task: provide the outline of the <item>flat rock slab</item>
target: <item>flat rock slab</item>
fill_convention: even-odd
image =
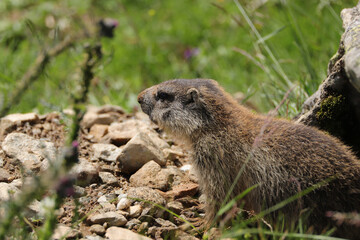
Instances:
[[[52,161],[56,160],[56,155],[57,151],[55,145],[51,142],[43,140],[36,139],[28,135],[21,133],[9,133],[2,144],[2,148],[7,155],[13,158],[18,160],[26,167],[30,169],[36,168],[43,160]],[[49,164],[44,164],[45,166]]]
[[[166,195],[173,198],[179,198],[187,196],[193,196],[197,193],[199,189],[199,185],[195,183],[186,183],[188,184],[183,184],[172,187],[174,188],[170,191],[166,192]]]
[[[117,145],[123,145],[125,144],[137,134],[140,132],[147,130],[148,128],[147,124],[140,120],[131,119],[120,123],[116,122],[112,123],[109,127],[108,132],[109,130],[109,136],[111,140],[111,142]]]
[[[127,229],[118,227],[111,227],[107,229],[105,236],[110,240],[128,240],[132,239],[137,240],[151,240],[151,238],[149,238],[131,231]]]
[[[15,114],[11,114],[6,116],[1,119],[0,124],[0,135],[3,135],[8,133],[12,130],[18,125],[20,125],[26,122],[30,122],[33,123],[38,121],[39,119],[38,115],[35,113],[28,113],[24,114],[16,113]]]
[[[108,212],[104,213],[100,213],[92,215],[87,219],[93,223],[98,224],[102,224],[106,223],[110,226],[123,226],[127,223],[127,219],[121,214],[116,212]]]
[[[158,144],[147,134],[143,132],[141,132],[136,135],[126,144],[121,153],[118,160],[119,160],[121,164],[121,168],[122,172],[126,173],[130,173],[130,174],[135,172],[139,169],[146,163],[153,160],[161,166],[164,166],[166,162],[164,155]]]

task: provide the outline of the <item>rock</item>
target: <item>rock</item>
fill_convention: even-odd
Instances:
[[[127,222],[126,218],[122,215],[116,212],[107,212],[105,213],[101,213],[95,214],[90,216],[89,219],[92,223],[98,224],[102,224],[106,223],[110,226],[124,226]]]
[[[143,121],[132,119],[119,123],[116,122],[111,124],[109,128],[109,136],[111,140],[111,142],[117,145],[123,145],[125,144],[137,134],[144,131],[148,129],[148,127]]]
[[[101,226],[103,225],[97,224],[95,224],[90,227],[90,232],[102,236],[104,235],[106,231],[105,227]]]
[[[89,135],[93,136],[93,138],[96,142],[100,142],[103,136],[104,137],[108,132],[108,125],[99,124],[95,124],[90,128]]]
[[[92,146],[94,153],[93,157],[96,159],[97,159],[109,162],[116,162],[117,159],[121,153],[122,152],[121,149],[116,146],[112,144],[107,144],[100,143],[96,144],[93,144]]]
[[[115,211],[116,209],[115,205],[110,202],[111,200],[112,202],[114,198],[110,199],[109,199],[104,195],[100,197],[97,201],[102,207],[103,211],[107,212],[110,211]]]
[[[1,168],[0,169],[0,182],[8,182],[10,177],[11,177],[10,175],[5,169]]]
[[[131,218],[135,218],[139,217],[142,211],[142,206],[140,205],[136,205],[134,206],[130,206],[129,211],[129,215]]]
[[[80,159],[80,163],[76,164],[71,170],[71,173],[75,175],[77,179],[78,182],[77,183],[78,185],[85,186],[91,183],[97,182],[99,177],[98,170],[94,165],[85,160]]]
[[[172,175],[171,174],[167,169],[161,169],[161,166],[154,161],[149,161],[143,166],[134,174],[130,177],[130,183],[134,186],[136,187],[145,186],[158,189],[165,191],[168,189]]]
[[[99,172],[99,177],[101,178],[102,182],[108,185],[118,185],[119,183],[117,178],[112,174],[108,172]]]
[[[181,152],[170,148],[165,148],[163,151],[165,158],[170,161],[173,161],[179,158],[184,156],[185,155]]]
[[[165,220],[161,218],[156,218],[155,221],[159,226],[169,228],[169,227],[174,228],[179,228],[176,225],[168,220]]]
[[[94,112],[87,112],[84,116],[82,122],[82,124],[84,128],[89,128],[96,124],[108,125],[117,120],[118,118],[119,117],[108,113],[98,114]]]
[[[145,233],[146,231],[149,227],[149,223],[147,222],[142,222],[138,228],[138,230],[137,228],[138,233]]]
[[[42,215],[40,218],[41,207],[41,203],[37,200],[35,200],[30,204],[28,205],[25,211],[25,215],[27,218],[39,220],[41,218],[42,221],[43,219]]]
[[[133,201],[125,197],[126,198],[120,198],[116,208],[118,210],[123,210],[129,208]]]
[[[77,196],[84,196],[86,193],[85,188],[78,186],[75,185],[74,187],[75,193]]]
[[[96,107],[94,108],[96,112],[97,113],[101,114],[102,113],[113,113],[124,114],[125,112],[120,106],[112,105],[103,105],[105,106]]]
[[[177,214],[180,214],[181,212],[184,208],[181,202],[177,201],[170,201],[172,202],[168,202],[166,206],[167,208],[168,209],[173,212]]]
[[[111,227],[107,229],[105,236],[110,240],[121,240],[128,239],[145,240],[150,240],[152,239],[133,232],[130,230],[122,228],[116,227]]]
[[[186,183],[188,184],[183,184],[172,187],[174,188],[170,191],[166,192],[166,195],[173,198],[180,198],[186,196],[194,196],[198,191],[198,184],[194,183]]]
[[[181,240],[199,240],[199,239],[190,234],[178,229],[174,231],[174,239]]]
[[[160,166],[164,166],[166,162],[165,158],[161,150],[150,137],[146,134],[141,132],[131,139],[125,146],[123,150],[118,159],[121,164],[121,170],[125,173],[133,173],[142,167],[143,165],[151,160],[153,160],[159,164]]]
[[[81,236],[81,234],[79,230],[73,229],[72,228],[62,224],[59,224],[55,230],[53,235],[51,239],[57,240],[64,239],[73,239],[77,238]]]
[[[55,161],[57,152],[54,144],[51,142],[35,139],[34,138],[22,133],[11,133],[7,135],[2,144],[2,148],[6,154],[15,159],[19,160],[26,168],[31,169],[39,169],[42,164],[41,162],[44,160],[49,161]],[[21,149],[21,151],[18,150]]]
[[[140,200],[144,200],[164,206],[166,202],[164,198],[155,190],[151,188],[147,187],[131,187],[130,189],[129,187],[127,194],[128,194],[128,198],[133,199],[139,199],[141,203],[145,203]],[[148,204],[143,204],[145,205],[147,205]]]
[[[131,219],[131,220],[127,222],[125,226],[127,227],[125,228],[131,229],[135,228],[135,227],[140,225],[141,223],[141,221],[137,219]]]
[[[0,201],[5,201],[9,200],[10,196],[12,196],[16,194],[19,190],[19,189],[14,186],[14,185],[2,182],[0,182]]]
[[[26,122],[36,123],[39,119],[38,115],[35,113],[28,113],[24,114],[16,113],[15,114],[11,114],[1,118],[0,125],[0,136],[4,136],[6,134],[10,132],[16,128],[16,126],[20,125]]]
[[[89,235],[84,238],[86,239],[85,240],[100,240],[104,240],[106,239],[102,237],[95,235],[97,236],[91,235]],[[84,240],[83,238],[79,240]]]

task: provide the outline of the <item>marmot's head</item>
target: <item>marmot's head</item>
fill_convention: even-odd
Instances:
[[[182,135],[189,136],[198,130],[203,129],[214,121],[217,114],[220,114],[223,105],[226,98],[226,94],[216,81],[207,79],[177,79],[167,81],[149,88],[145,90],[138,95],[138,101],[140,104],[142,109],[150,118],[153,121],[170,133],[174,133],[178,135]]]

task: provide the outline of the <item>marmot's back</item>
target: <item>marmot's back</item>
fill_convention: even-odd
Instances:
[[[138,99],[144,112],[150,116],[151,120],[163,127],[166,131],[183,138],[190,143],[194,151],[194,166],[198,174],[200,186],[208,198],[206,214],[208,221],[212,221],[214,217],[238,173],[243,166],[244,170],[231,196],[234,197],[255,184],[259,185],[244,198],[245,208],[259,212],[262,207],[270,207],[321,182],[322,185],[304,197],[287,205],[283,210],[285,216],[289,222],[297,221],[302,208],[314,208],[310,220],[319,232],[331,221],[325,216],[327,211],[360,211],[360,163],[351,151],[337,139],[312,127],[296,124],[286,120],[271,118],[255,114],[240,105],[213,80],[201,79],[178,79],[168,81],[152,87],[140,93]]]

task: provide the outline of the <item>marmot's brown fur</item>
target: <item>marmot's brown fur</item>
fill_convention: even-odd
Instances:
[[[329,181],[303,197],[286,205],[282,210],[287,223],[296,222],[302,209],[308,208],[313,209],[308,221],[319,231],[328,226],[331,220],[325,215],[327,211],[351,212],[355,211],[360,212],[360,163],[349,148],[333,137],[312,127],[294,123],[287,120],[268,117],[256,114],[240,105],[213,80],[201,79],[177,79],[164,82],[147,89],[138,95],[138,99],[142,109],[151,119],[166,131],[181,137],[189,142],[193,150],[193,164],[198,175],[200,187],[207,198],[206,217],[208,221],[212,221],[220,206],[239,172],[243,171],[231,194],[232,199],[251,186],[259,185],[243,198],[244,209],[253,211],[257,213],[297,194],[308,188],[324,181]],[[279,212],[272,216],[277,217]]]

